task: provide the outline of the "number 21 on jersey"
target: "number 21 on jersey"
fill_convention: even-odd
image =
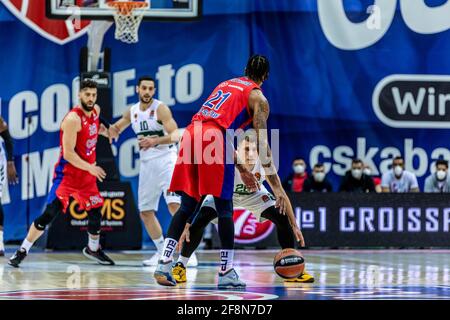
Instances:
[[[204,103],[202,106],[218,111],[223,104],[232,94],[230,93],[223,93],[223,91],[222,90],[218,90],[216,94],[211,98]]]

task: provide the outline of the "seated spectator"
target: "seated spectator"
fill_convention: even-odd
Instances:
[[[304,159],[298,158],[293,161],[292,167],[293,171],[283,183],[284,190],[287,192],[302,192],[304,183],[308,176],[306,170],[307,166]]]
[[[431,193],[446,193],[450,192],[450,177],[448,174],[448,161],[444,160],[436,160],[436,172],[427,177],[425,181],[425,188],[424,192]]]
[[[381,178],[372,176],[373,171],[372,170],[370,166],[366,164],[364,164],[364,168],[363,173],[368,176],[372,178],[373,181],[375,186],[375,190],[377,193],[381,193],[382,192],[381,183]]]
[[[323,164],[319,163],[314,166],[312,174],[305,182],[303,187],[303,191],[301,192],[332,192],[332,186],[331,184],[326,178],[325,168]]]
[[[339,189],[340,192],[347,192],[362,193],[375,192],[375,186],[373,181],[371,177],[363,173],[363,162],[359,159],[353,159],[351,170],[348,170],[342,179]]]
[[[382,182],[381,184],[382,188],[382,192],[389,193],[398,193],[419,192],[419,188],[416,176],[412,173],[404,169],[404,159],[400,156],[393,158],[392,169],[384,173],[382,177]]]

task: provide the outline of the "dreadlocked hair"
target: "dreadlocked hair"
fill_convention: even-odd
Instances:
[[[264,56],[256,54],[251,57],[248,61],[245,71],[245,75],[254,81],[259,82],[265,81],[268,77],[268,74],[270,70],[269,60]]]

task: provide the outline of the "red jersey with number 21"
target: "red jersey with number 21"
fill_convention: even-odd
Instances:
[[[223,82],[217,86],[207,100],[203,105],[198,113],[192,118],[192,122],[200,121],[201,122],[213,122],[224,129],[233,129],[244,128],[253,121],[248,105],[249,96],[252,90],[261,88],[254,82],[246,77],[241,77],[228,80]]]

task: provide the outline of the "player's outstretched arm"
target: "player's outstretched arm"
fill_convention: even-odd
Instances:
[[[95,105],[95,109],[100,119],[100,125],[98,134],[103,136],[109,139],[109,142],[112,143],[112,137],[110,136],[108,128],[110,125],[107,121],[107,120],[101,117],[100,114],[101,110],[99,106],[97,105]]]
[[[130,109],[132,108],[128,108],[123,114],[121,118],[109,127],[108,132],[110,138],[113,139],[117,140],[120,134],[121,133],[131,124],[131,120]]]
[[[81,119],[74,113],[69,113],[62,123],[61,128],[63,132],[62,144],[63,148],[63,155],[64,159],[77,168],[82,170],[87,171],[101,181],[107,176],[103,169],[99,167],[94,164],[91,164],[82,159],[75,151],[75,148],[77,140],[77,134],[81,129]]]
[[[269,104],[262,91],[257,89],[252,91],[249,97],[249,105],[250,109],[253,113],[253,126],[255,130],[257,143],[258,155],[261,163],[265,171],[267,181],[271,186],[277,201],[276,205],[282,214],[286,214],[287,200],[287,196],[283,189],[275,167],[273,161],[271,150],[268,143],[267,120],[269,116],[270,110]]]
[[[274,194],[279,193],[278,197],[276,196],[277,203],[276,204],[280,209],[280,213],[288,215],[287,216],[290,224],[297,241],[298,241],[303,248],[305,244],[304,238],[301,231],[297,225],[295,216],[292,205],[289,198],[285,192],[280,181],[279,176],[276,174],[272,175],[266,176],[266,180],[270,186]],[[281,202],[285,211],[282,211]]]

